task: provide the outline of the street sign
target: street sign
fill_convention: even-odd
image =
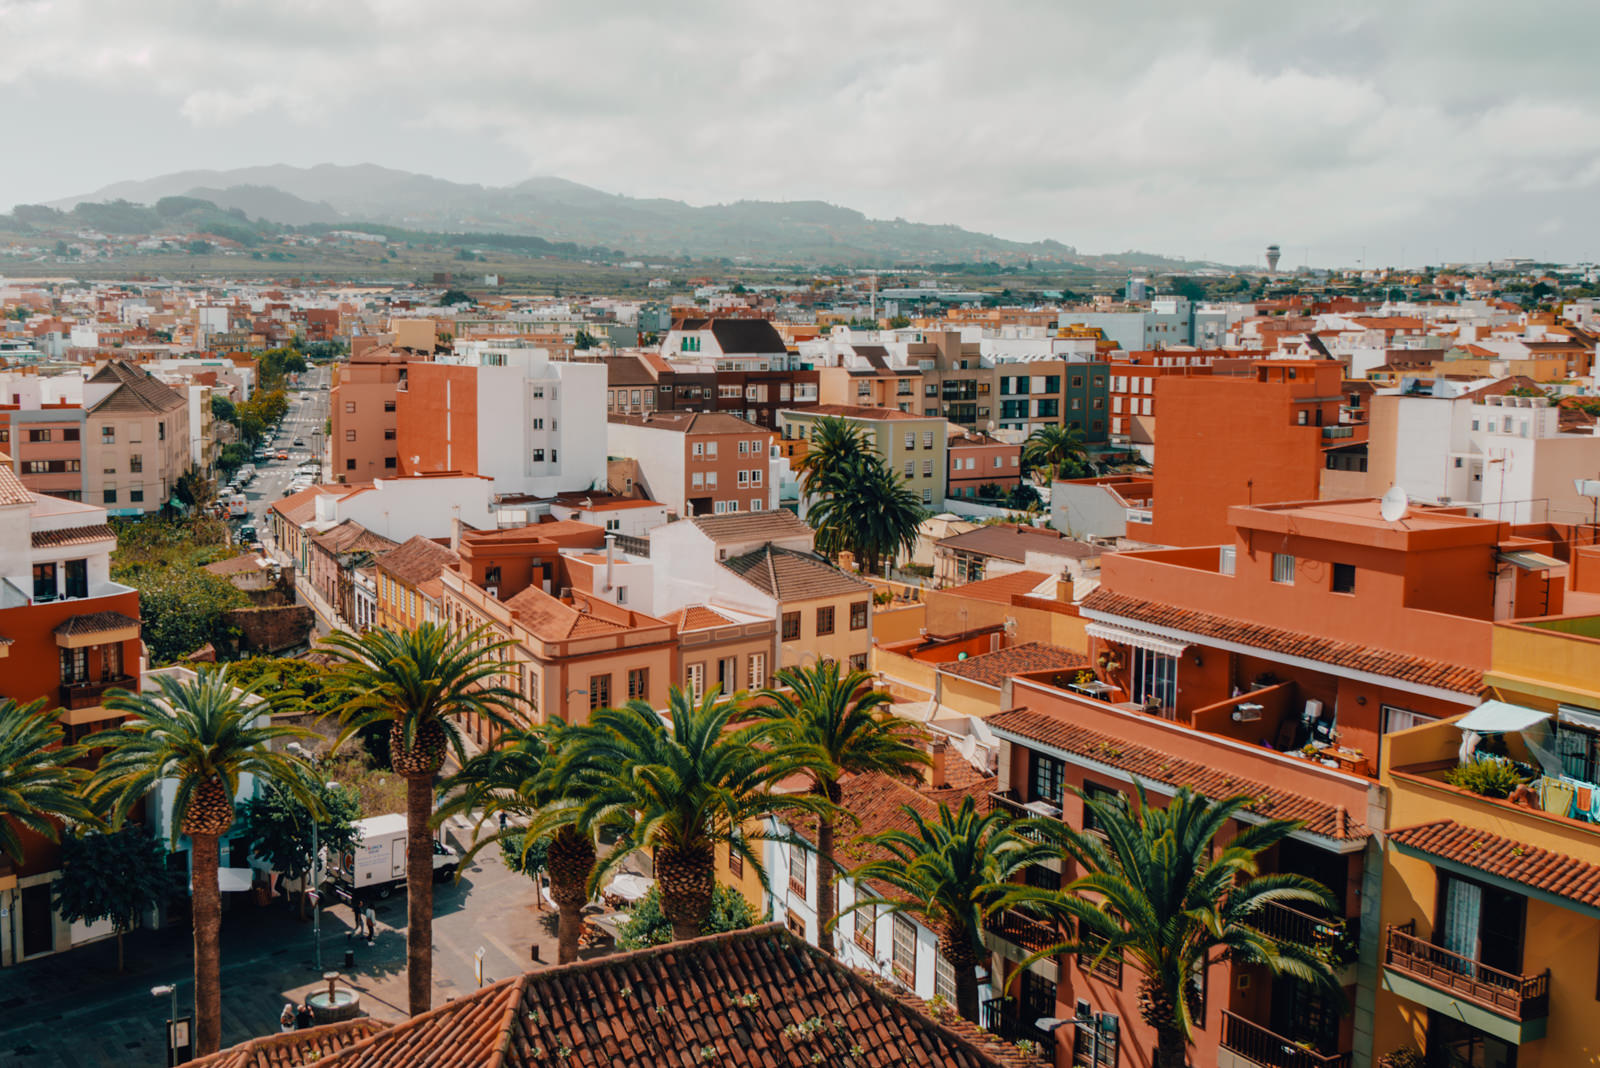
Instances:
[[[184,1017],[169,1021],[169,1065],[181,1065],[193,1059],[193,1052],[191,1035],[192,1017]]]
[[[485,951],[484,947],[480,946],[476,950],[474,954],[474,969],[477,986],[481,988],[484,981],[484,961]]]

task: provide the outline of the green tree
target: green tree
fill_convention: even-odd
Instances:
[[[231,442],[224,445],[219,455],[218,462],[218,467],[229,474],[251,460],[252,453],[250,447],[238,442]]]
[[[674,928],[663,909],[659,887],[652,886],[642,899],[632,907],[628,920],[618,932],[617,947],[623,950],[641,949],[664,944],[674,940]],[[699,929],[700,936],[746,929],[760,921],[747,899],[734,888],[719,884],[714,887],[711,908]]]
[[[560,764],[567,748],[578,735],[557,716],[533,728],[507,730],[495,748],[469,759],[448,784],[450,795],[440,809],[440,818],[458,813],[481,812],[483,821],[503,816],[528,820],[526,828],[513,824],[474,844],[474,852],[490,839],[528,859],[542,853],[542,866],[551,876],[551,895],[559,912],[558,963],[575,961],[583,922],[582,910],[590,899],[590,881],[598,854],[592,827],[569,821],[557,822],[552,831],[536,818],[572,804],[584,789],[584,776],[569,774]]]
[[[821,815],[827,802],[811,794],[782,794],[772,788],[786,776],[805,770],[799,761],[772,754],[756,744],[766,725],[731,731],[728,724],[747,713],[739,702],[723,698],[715,686],[699,701],[674,686],[669,699],[668,723],[644,700],[597,711],[570,746],[561,774],[577,775],[583,782],[580,802],[546,813],[537,826],[570,822],[581,828],[611,829],[619,834],[618,846],[596,864],[590,887],[597,887],[634,851],[652,852],[663,908],[678,940],[696,937],[712,908],[716,850],[725,845],[755,870],[763,886],[768,883],[763,863],[752,843],[771,837],[764,824],[770,816]]]
[[[956,811],[941,803],[932,823],[908,805],[903,808],[914,824],[914,830],[891,830],[865,839],[885,854],[860,864],[852,873],[859,897],[847,912],[870,905],[885,912],[914,914],[937,935],[940,954],[949,962],[956,977],[956,1006],[963,1018],[978,1023],[978,990],[975,967],[982,954],[982,916],[999,902],[1008,888],[1007,881],[1040,856],[1040,850],[1009,828],[1003,811],[980,815],[972,798],[967,796]],[[884,883],[902,892],[894,897],[870,895],[869,880]]]
[[[208,254],[213,251],[214,245],[210,242],[200,239],[190,240],[186,246],[187,251],[192,255],[203,255]]]
[[[297,760],[272,750],[272,743],[304,735],[298,728],[272,724],[267,705],[233,687],[224,668],[183,681],[171,676],[157,676],[157,689],[137,694],[114,690],[105,707],[128,716],[117,726],[87,738],[85,746],[105,750],[91,781],[91,799],[108,807],[113,827],[120,828],[128,815],[164,779],[174,783],[168,832],[174,839],[180,833],[190,837],[195,976],[196,1054],[217,1052],[221,1039],[219,841],[235,821],[234,801],[244,774],[264,783],[279,782],[292,791],[301,790],[306,774]]]
[[[223,649],[230,645],[235,633],[223,618],[228,611],[249,605],[249,598],[226,579],[191,564],[143,570],[137,581],[140,592],[141,633],[153,664],[169,663],[196,651],[208,643]]]
[[[79,792],[88,773],[72,763],[84,754],[80,747],[65,744],[65,732],[59,722],[60,710],[44,711],[42,700],[22,705],[11,698],[0,698],[0,852],[19,867],[25,859],[20,831],[27,831],[53,841],[58,838],[58,821],[89,823],[94,817]]]
[[[226,397],[219,394],[213,394],[210,399],[211,408],[214,419],[230,423],[234,422],[236,418],[235,405]]]
[[[463,304],[475,304],[474,298],[466,292],[457,288],[449,288],[438,299],[438,305],[445,307]]]
[[[113,832],[70,831],[62,838],[60,864],[62,876],[53,883],[56,908],[64,920],[89,924],[111,920],[116,934],[117,971],[125,971],[124,934],[138,926],[142,914],[162,904],[182,887],[167,865],[165,851],[144,826],[130,825]]]
[[[306,782],[300,790],[293,792],[276,783],[269,784],[258,796],[247,801],[241,811],[238,839],[246,843],[252,855],[269,863],[273,869],[297,880],[313,873],[313,823],[316,844],[332,858],[353,847],[360,838],[354,822],[360,818],[359,800],[353,791],[342,787],[330,787],[315,771],[308,769]],[[316,880],[307,877],[298,903],[302,917],[305,912],[306,892]],[[315,802],[309,806],[303,797],[308,796]]]
[[[190,466],[179,476],[174,485],[174,495],[185,505],[190,508],[203,507],[215,499],[215,488],[212,480],[196,466]]]
[[[587,350],[598,347],[599,343],[595,337],[585,330],[578,330],[575,336],[574,345],[575,349],[580,351]]]
[[[833,953],[835,813],[842,800],[841,778],[874,771],[907,778],[930,759],[921,747],[922,734],[913,723],[889,713],[890,694],[873,688],[873,676],[864,670],[842,674],[838,662],[829,658],[810,667],[788,667],[775,673],[774,687],[761,691],[763,701],[750,706],[750,715],[771,725],[766,739],[779,754],[802,765],[811,779],[813,792],[829,802],[817,822],[818,945],[825,953]]]
[[[470,714],[503,727],[522,699],[502,684],[505,668],[500,658],[508,643],[491,641],[482,629],[453,636],[442,624],[424,623],[411,632],[378,628],[359,636],[343,632],[330,635],[322,648],[339,662],[335,680],[341,744],[365,728],[385,724],[389,727],[391,769],[406,780],[408,922],[407,951],[409,1010],[413,1016],[429,1011],[431,1000],[433,897],[432,840],[433,784],[448,749],[464,764],[467,759],[457,720]]]
[[[1027,511],[1035,510],[1041,506],[1042,500],[1038,490],[1033,486],[1024,482],[1019,482],[1011,487],[1004,495],[1004,507]]]
[[[1032,468],[1046,468],[1056,477],[1067,477],[1068,468],[1079,470],[1087,468],[1087,453],[1081,432],[1075,427],[1050,425],[1036,428],[1023,445],[1023,461]]]
[[[855,425],[839,417],[828,416],[817,420],[813,425],[806,451],[797,465],[802,490],[810,497],[818,497],[835,491],[847,481],[851,472],[867,453],[863,434]]]
[[[817,531],[816,544],[818,551],[834,559],[845,550],[852,552],[863,571],[877,575],[899,555],[913,550],[926,512],[912,489],[875,454],[867,453],[837,474],[835,486],[809,508],[806,519]]]
[[[903,329],[911,326],[911,319],[905,315],[895,315],[889,321],[889,329]]]
[[[1143,975],[1138,992],[1141,1018],[1157,1032],[1154,1068],[1183,1068],[1195,1019],[1195,976],[1224,954],[1239,963],[1264,965],[1271,974],[1287,976],[1338,995],[1339,988],[1328,960],[1310,947],[1273,940],[1251,923],[1268,902],[1307,904],[1331,911],[1335,903],[1326,889],[1313,880],[1292,873],[1259,875],[1261,855],[1297,831],[1299,823],[1281,820],[1244,824],[1236,819],[1254,800],[1242,795],[1215,802],[1182,787],[1165,808],[1150,807],[1141,783],[1134,804],[1079,795],[1104,837],[1052,820],[1028,820],[1029,829],[1080,874],[1058,890],[1020,885],[1007,887],[1003,905],[1016,905],[1076,935],[1033,955],[1029,961],[1080,952],[1127,959]],[[1218,840],[1232,825],[1237,826],[1230,840]]]
[[[236,685],[258,692],[274,694],[274,704],[281,709],[307,712],[319,716],[333,712],[339,703],[333,670],[317,662],[289,657],[258,656],[239,660],[229,666],[230,675]]]

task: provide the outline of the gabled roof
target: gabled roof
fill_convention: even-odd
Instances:
[[[689,521],[714,542],[731,542],[813,535],[813,529],[792,512],[782,509],[765,511],[706,515],[690,517]]]
[[[347,519],[326,531],[312,537],[313,542],[330,553],[337,555],[359,551],[386,552],[396,547],[397,542],[369,530],[356,521]]]
[[[1084,654],[1041,642],[1027,642],[992,652],[939,665],[940,671],[972,680],[988,686],[999,687],[1011,676],[1019,673],[1065,669],[1075,667],[1087,667],[1090,661]]]
[[[1043,572],[1021,570],[1004,575],[956,586],[939,592],[1006,605],[1011,605],[1013,596],[1028,594],[1052,576]]]
[[[668,623],[678,632],[708,630],[738,625],[739,621],[729,618],[706,605],[692,604],[680,610],[664,614],[661,618]]]
[[[779,602],[801,601],[824,597],[862,593],[872,590],[870,584],[841,570],[815,554],[786,549],[769,544],[722,562],[723,566]]]
[[[851,817],[848,840],[841,835],[841,852],[852,866],[871,859],[890,859],[892,854],[869,841],[873,836],[890,831],[915,832],[915,824],[907,808],[931,822],[937,819],[939,806],[943,804],[953,811],[958,810],[963,800],[970,796],[982,807],[983,799],[998,786],[998,778],[978,775],[958,752],[948,751],[946,757],[947,768],[952,770],[952,784],[940,790],[878,772],[847,776],[841,782],[841,806]],[[868,881],[874,891],[886,897],[900,899],[905,895],[886,883]],[[811,837],[812,824],[799,829],[801,834]]]
[[[6,463],[0,463],[0,506],[7,505],[32,504],[33,496],[25,487],[18,477]]]
[[[705,1064],[731,1068],[780,1068],[803,1064],[858,1065],[868,1068],[1041,1068],[1044,1063],[950,1015],[935,1021],[921,1002],[854,972],[774,924],[598,958],[506,979],[401,1023],[317,1062],[319,1068],[484,1068],[651,1068]]]
[[[575,590],[570,601],[552,596],[535,586],[529,586],[505,602],[528,632],[545,641],[560,641],[579,638],[621,634],[630,630],[662,625],[660,620]]]
[[[1023,562],[1028,551],[1082,559],[1098,556],[1102,553],[1098,547],[1070,538],[1060,532],[1038,528],[1023,524],[994,524],[947,537],[938,541],[936,547],[1019,562]]]
[[[1369,830],[1343,807],[1272,785],[1226,773],[1208,764],[1183,758],[1179,754],[1130,743],[1126,739],[1084,728],[1058,716],[1017,708],[988,718],[984,724],[991,729],[1077,755],[1105,766],[1118,768],[1142,780],[1175,787],[1185,786],[1214,800],[1244,794],[1257,799],[1247,809],[1263,817],[1302,821],[1307,832],[1337,840],[1356,840],[1368,837]]]
[[[1478,694],[1483,688],[1483,671],[1461,665],[1187,609],[1181,607],[1118,594],[1101,587],[1086,596],[1080,608],[1206,638],[1235,642],[1272,652],[1318,661],[1334,666],[1465,694]]]
[[[131,628],[137,631],[140,626],[140,620],[115,611],[104,611],[71,616],[64,620],[54,628],[53,633],[59,637],[86,637],[122,631]]]
[[[111,360],[87,380],[91,383],[116,383],[117,387],[87,410],[93,412],[134,413],[162,413],[187,403],[185,394],[158,381],[143,370],[130,366],[119,360]]]
[[[1600,864],[1459,824],[1445,819],[1388,832],[1388,841],[1404,850],[1442,859],[1507,879],[1592,908],[1600,908]]]
[[[301,1068],[322,1062],[330,1056],[386,1029],[389,1024],[369,1017],[361,1018],[295,1031],[264,1036],[186,1063],[186,1068]]]
[[[769,320],[745,318],[716,318],[708,325],[724,355],[786,355],[787,347],[782,337]]]
[[[377,566],[405,585],[416,587],[439,576],[440,572],[459,563],[459,556],[448,547],[417,534],[377,559]]]

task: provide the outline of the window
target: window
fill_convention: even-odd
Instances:
[[[853,672],[866,670],[868,665],[868,658],[867,654],[861,653],[859,654],[851,654],[848,659],[848,669]]]
[[[750,502],[750,511],[760,511],[764,509],[766,503],[760,498],[752,498]]]
[[[348,414],[353,414],[356,410],[356,403],[348,400],[345,404],[345,412]]]
[[[114,488],[105,488],[103,491],[103,504],[113,504],[117,503],[117,490]]]
[[[129,494],[129,499],[130,503],[141,503],[144,499],[144,492],[142,488],[131,488]]]
[[[935,971],[934,996],[942,998],[953,1005],[956,998],[956,976],[954,967],[943,954],[935,953]]]
[[[808,850],[796,843],[790,843],[788,849],[789,871],[789,889],[799,895],[802,900],[808,900],[807,855]]]
[[[397,466],[397,457],[386,457],[384,463],[385,468],[390,469],[395,469]]]
[[[742,877],[744,866],[744,861],[738,850],[738,843],[730,840],[728,866],[730,875],[737,877]]]
[[[1077,955],[1078,967],[1084,972],[1120,988],[1122,981],[1123,961],[1121,952],[1101,956],[1099,951],[1106,941],[1079,922],[1079,941],[1081,948]]]
[[[916,435],[914,431],[906,431],[904,438],[904,446],[906,450],[914,450],[916,443]]]
[[[1288,584],[1292,585],[1294,581],[1295,559],[1292,554],[1274,553],[1272,559],[1272,579],[1274,583]]]
[[[1099,819],[1088,803],[1092,801],[1103,806],[1109,804],[1126,809],[1126,798],[1120,791],[1102,784],[1091,782],[1085,782],[1083,789],[1085,803],[1082,822],[1084,830],[1098,832],[1102,830]]]
[[[355,442],[357,439],[357,432],[353,429],[348,429],[345,433],[345,440],[348,442]]]
[[[628,700],[649,700],[649,672],[648,668],[631,669],[628,673]]]
[[[35,600],[54,600],[57,594],[56,566],[53,562],[34,564],[32,569],[33,575],[33,596]]]
[[[877,905],[868,905],[853,912],[854,938],[857,945],[871,957],[875,957],[876,943]]]
[[[352,471],[356,469],[356,460],[352,458],[346,460],[346,469]]]
[[[816,634],[820,636],[834,633],[835,625],[833,606],[826,606],[816,609]]]
[[[589,706],[591,711],[604,707],[609,707],[611,703],[611,678],[609,674],[592,676],[589,680]]]
[[[915,476],[915,460],[907,460],[904,464],[904,476],[907,480]]]
[[[142,473],[142,454],[134,454],[130,457],[129,466],[130,473]]]
[[[749,654],[747,670],[747,683],[751,690],[765,685],[765,653],[760,653]]]
[[[101,427],[102,444],[109,444],[115,442],[115,427],[107,425]]]
[[[531,461],[537,463],[545,462],[546,454],[546,450],[539,448],[531,449]],[[695,477],[698,479],[698,475]]]
[[[1356,582],[1356,568],[1354,564],[1334,563],[1332,567],[1332,591],[1336,593],[1353,594]]]
[[[51,429],[30,429],[28,432],[28,440],[34,443],[47,442],[51,441]]]
[[[697,701],[703,698],[705,690],[705,663],[695,663],[687,666],[686,673],[686,684],[692,698]]]
[[[860,601],[850,604],[850,630],[857,630],[866,629],[868,622],[868,601]]]
[[[1176,689],[1177,657],[1145,648],[1135,647],[1132,651],[1134,700],[1147,705],[1154,705],[1163,714],[1172,712],[1176,703]]]
[[[691,474],[691,484],[692,488],[703,488],[704,482],[703,473],[697,471]]]
[[[931,476],[933,473],[933,461],[931,459],[923,461],[922,475],[926,476]]]
[[[502,581],[502,569],[497,565],[492,565],[485,568],[485,576],[484,583],[486,587],[498,587]]]
[[[1044,801],[1060,806],[1063,797],[1064,764],[1061,760],[1037,751],[1030,751],[1029,801]]]
[[[750,485],[755,486],[761,486],[763,481],[761,469],[753,469],[749,471],[750,481]]]
[[[737,657],[724,657],[717,660],[717,683],[724,695],[737,691]]]
[[[1090,1068],[1114,1068],[1118,1064],[1119,1044],[1119,1019],[1115,1014],[1107,1013],[1095,1014],[1089,1001],[1078,1000],[1075,1017],[1093,1021],[1074,1025],[1072,1065]]]
[[[396,401],[385,401],[383,405],[383,411],[386,413],[394,413],[396,410]]]
[[[932,488],[924,488],[922,491],[922,503],[925,505],[932,505]]]
[[[65,561],[64,582],[64,596],[71,598],[80,598],[88,596],[87,570],[87,559],[77,559]]]
[[[800,638],[801,628],[801,612],[784,612],[782,619],[782,641],[795,641]]]
[[[895,914],[893,918],[892,947],[892,969],[895,978],[907,986],[914,988],[916,971],[917,942],[915,925],[911,920],[901,914]]]
[[[165,435],[165,424],[163,420],[162,422],[158,422],[158,441],[162,441],[166,440]]]
[[[71,685],[89,682],[88,648],[59,649],[61,681],[62,685]]]

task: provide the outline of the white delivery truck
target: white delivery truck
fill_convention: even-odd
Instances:
[[[243,494],[235,493],[227,499],[229,518],[242,518],[248,514],[248,500]]]
[[[337,878],[356,890],[375,890],[378,896],[385,898],[406,881],[406,851],[407,823],[404,814],[389,814],[357,820],[354,825],[360,836],[358,843],[341,857]],[[448,845],[432,840],[434,881],[442,881],[454,876],[460,858]]]

